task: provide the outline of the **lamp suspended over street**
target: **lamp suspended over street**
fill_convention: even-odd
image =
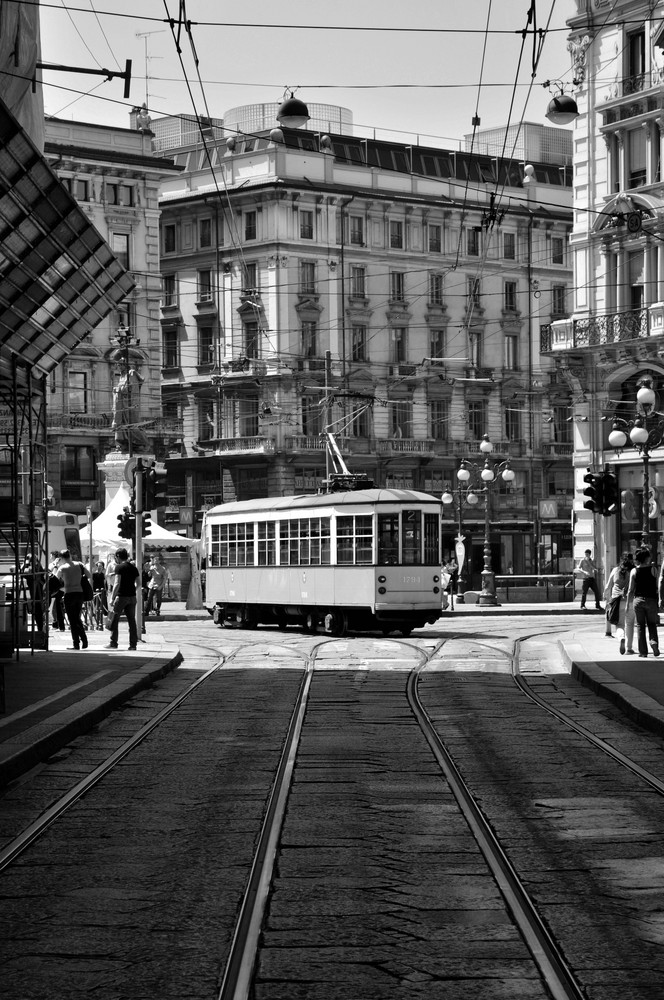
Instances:
[[[563,85],[561,81],[553,81],[547,80],[541,85],[551,90],[552,85],[559,87],[559,92],[554,95],[547,108],[545,115],[549,121],[557,125],[566,125],[572,123],[579,115],[577,103],[571,95],[564,92]],[[578,81],[574,80],[572,84],[576,85]]]
[[[297,128],[305,125],[310,119],[308,108],[304,102],[294,96],[294,91],[290,90],[290,96],[286,97],[288,88],[284,95],[284,99],[278,110],[276,117],[280,125],[291,128]]]
[[[664,414],[655,411],[657,397],[650,379],[642,379],[637,390],[636,399],[638,414],[633,420],[615,418],[608,440],[609,444],[619,455],[627,443],[628,437],[641,456],[643,463],[642,534],[642,545],[650,546],[650,454],[653,449],[660,447],[664,438]]]

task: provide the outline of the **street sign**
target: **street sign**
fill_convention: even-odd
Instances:
[[[123,474],[123,478],[128,485],[133,486],[134,484],[134,475],[133,475],[137,462],[137,457],[132,457],[125,463]]]

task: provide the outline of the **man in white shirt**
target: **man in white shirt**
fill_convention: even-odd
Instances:
[[[590,589],[595,596],[596,606],[596,610],[603,610],[600,603],[600,593],[598,584],[596,578],[597,572],[597,568],[592,558],[592,553],[590,549],[587,549],[579,565],[578,570],[582,578],[581,602],[580,607],[585,610],[587,593]]]

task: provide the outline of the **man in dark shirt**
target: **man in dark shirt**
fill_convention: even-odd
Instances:
[[[140,575],[136,566],[128,561],[127,549],[121,548],[116,551],[115,580],[111,597],[111,603],[112,625],[110,642],[107,648],[113,649],[118,648],[118,633],[120,616],[124,610],[129,628],[129,650],[136,650],[138,638],[136,619],[137,594],[136,589],[137,583],[140,579]]]

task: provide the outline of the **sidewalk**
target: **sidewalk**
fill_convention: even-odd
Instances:
[[[164,640],[160,626],[166,622],[209,619],[207,611],[186,611],[183,603],[163,604],[161,619],[148,619],[147,631],[135,652],[122,647],[127,639],[126,622],[120,627],[120,647],[116,650],[105,649],[110,637],[110,632],[89,631],[87,651],[72,651],[70,632],[49,632],[49,651],[20,650],[20,660],[4,661],[5,713],[0,715],[0,788],[62,748],[72,739],[86,732],[134,695],[177,666],[183,660],[178,646]]]

